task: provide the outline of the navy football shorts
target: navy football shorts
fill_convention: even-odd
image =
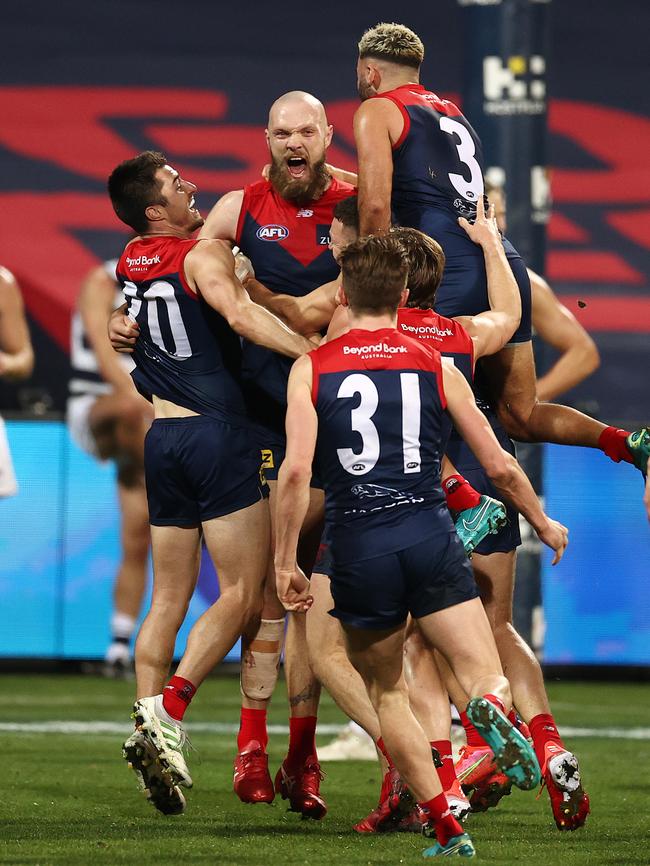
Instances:
[[[447,455],[455,466],[459,474],[465,478],[477,492],[502,501],[502,497],[493,484],[469,447],[458,435],[453,433],[447,448]],[[514,550],[522,544],[519,526],[519,514],[509,503],[504,503],[506,508],[507,522],[497,533],[487,535],[474,551],[478,554],[485,555],[498,552],[505,553]],[[497,418],[490,413],[487,417],[502,448],[512,455],[516,456],[515,447]]]
[[[451,257],[446,259],[442,280],[435,297],[435,311],[439,314],[450,318],[465,315],[476,315],[490,309],[487,291],[487,281],[484,261],[483,257],[467,255],[460,257]],[[532,339],[531,311],[531,293],[530,282],[524,261],[507,241],[506,243],[507,257],[519,288],[522,306],[522,313],[520,325],[511,338],[510,343],[523,343]]]
[[[471,567],[459,538],[449,520],[449,528],[403,550],[360,561],[341,564],[334,561],[331,577],[331,589],[335,607],[330,613],[343,623],[361,629],[389,629],[398,626],[405,621],[409,613],[416,619],[475,598],[479,595]]]
[[[145,439],[145,476],[149,508],[150,524],[160,526],[190,526],[243,509],[268,496],[268,489],[260,473],[259,453],[248,430],[226,424],[206,416],[155,419]]]
[[[286,450],[286,437],[282,434],[277,433],[273,428],[259,424],[255,424],[253,430],[253,436],[261,458],[261,465],[266,481],[277,481],[280,467],[285,458]],[[312,477],[309,484],[311,488],[323,489],[316,462],[312,465]]]

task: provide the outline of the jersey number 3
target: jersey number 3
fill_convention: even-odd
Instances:
[[[484,189],[483,177],[480,165],[475,158],[475,144],[468,130],[460,122],[444,115],[440,120],[439,124],[442,131],[456,137],[459,141],[455,143],[460,161],[469,169],[470,176],[469,181],[460,173],[450,173],[448,177],[455,190],[465,199],[476,202],[483,193]]]
[[[370,377],[359,372],[349,375],[342,381],[337,394],[337,398],[349,398],[360,395],[359,405],[351,411],[351,429],[362,437],[362,452],[356,452],[349,448],[336,449],[341,466],[349,473],[356,476],[364,475],[370,472],[378,462],[380,454],[380,443],[378,430],[372,420],[379,405],[379,395],[376,385]],[[402,449],[404,474],[417,473],[421,471],[420,447],[420,429],[421,407],[419,375],[412,372],[404,372],[399,375],[402,403]]]

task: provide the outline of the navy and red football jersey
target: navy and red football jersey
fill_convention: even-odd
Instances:
[[[440,354],[392,328],[369,331],[355,329],[311,352],[313,371],[312,397],[319,419],[317,454],[326,496],[326,519],[334,545],[352,560],[368,558],[401,549],[428,537],[438,529],[432,511],[445,500],[440,487],[441,438],[446,415]]]
[[[454,103],[440,98],[420,84],[407,84],[375,97],[390,99],[400,110],[404,120],[403,132],[393,148],[392,208],[396,222],[402,225],[417,228],[434,238],[442,245],[446,255],[451,257],[464,254],[481,255],[481,251],[467,236],[457,222],[459,216],[474,217],[477,200],[484,192],[482,147],[480,140],[468,121]]]
[[[400,332],[408,335],[439,351],[442,356],[452,359],[455,365],[462,373],[471,387],[473,387],[474,373],[474,348],[472,339],[463,326],[457,321],[442,316],[431,310],[424,310],[416,308],[398,308],[397,328]],[[447,414],[441,432],[442,450],[445,451],[450,440],[459,436],[454,427],[451,419]]]
[[[136,387],[147,397],[154,395],[230,424],[244,425],[248,423],[240,384],[241,366],[241,349],[239,337],[230,327],[226,320],[189,287],[184,274],[184,258],[199,241],[168,236],[135,239],[127,245],[117,266],[117,276],[128,303],[128,315],[140,325],[140,333],[133,356],[136,366],[132,373]]]
[[[337,278],[339,269],[329,249],[329,232],[335,204],[355,193],[355,189],[349,184],[334,179],[320,198],[301,207],[281,197],[270,182],[263,180],[246,187],[237,228],[236,243],[251,260],[257,279],[272,291],[302,297],[319,286]],[[283,412],[286,407],[286,387],[292,360],[264,348],[245,342],[243,374],[245,380],[254,384],[262,393],[277,403]]]

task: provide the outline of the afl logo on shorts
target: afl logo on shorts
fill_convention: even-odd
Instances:
[[[256,234],[258,238],[263,241],[277,242],[286,239],[289,235],[289,231],[285,226],[274,224],[270,224],[261,227],[258,229]]]

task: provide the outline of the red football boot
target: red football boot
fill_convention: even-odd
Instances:
[[[452,815],[460,822],[464,821],[471,811],[470,802],[463,792],[459,781],[455,779],[450,788],[444,792]]]
[[[273,784],[268,768],[268,757],[257,740],[251,740],[235,758],[234,765],[233,787],[236,794],[243,803],[272,803],[275,795]]]
[[[470,804],[473,812],[483,812],[490,808],[496,807],[500,801],[505,796],[510,795],[512,786],[512,781],[504,774],[498,771],[489,775],[478,783],[472,792],[470,798]]]
[[[589,798],[582,787],[580,771],[576,757],[571,753],[561,748],[557,744],[550,742],[545,745],[545,759],[543,771],[543,783],[547,787],[556,824],[560,831],[572,831],[584,825],[590,810]]]
[[[386,772],[382,784],[378,806],[365,818],[352,827],[357,833],[372,833],[395,832],[401,829],[400,825],[404,819],[408,818],[413,809],[414,803],[412,796],[402,781],[396,768],[391,768]]]
[[[472,746],[466,745],[461,747],[459,760],[455,767],[457,777],[464,790],[474,787],[482,780],[492,773],[498,771],[494,762],[494,754],[489,746]]]
[[[299,812],[304,819],[311,818],[317,820],[321,820],[327,812],[327,806],[324,800],[320,795],[320,781],[324,778],[315,755],[311,755],[305,762],[302,768],[296,771],[286,766],[286,760],[281,765],[276,775],[275,782],[275,792],[280,794],[283,799],[288,799],[290,804],[290,811]]]

